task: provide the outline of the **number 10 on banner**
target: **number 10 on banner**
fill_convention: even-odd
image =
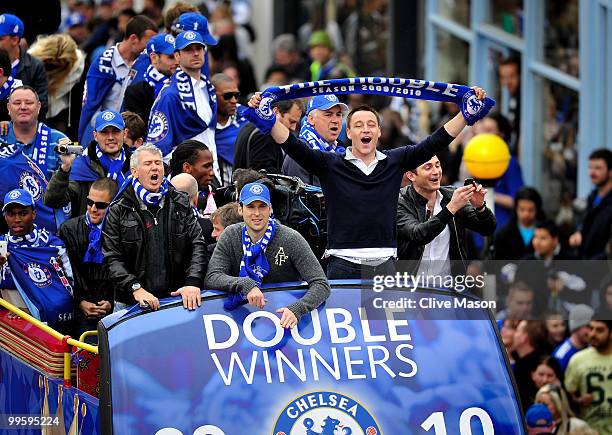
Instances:
[[[460,435],[472,435],[471,424],[472,417],[476,417],[479,420],[483,430],[483,435],[494,435],[494,429],[492,420],[488,413],[481,408],[475,407],[467,408],[461,413],[459,423]],[[434,412],[420,425],[425,431],[429,431],[433,426],[435,435],[447,435],[446,424],[443,412]]]

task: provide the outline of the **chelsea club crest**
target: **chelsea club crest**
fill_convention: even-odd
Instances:
[[[306,393],[291,401],[282,411],[277,419],[272,435],[378,435],[382,433],[378,424],[368,410],[352,398],[341,393],[325,391]]]
[[[27,191],[32,197],[35,202],[41,199],[44,192],[43,188],[39,182],[34,175],[27,171],[25,171],[20,174],[19,181],[19,187]]]
[[[150,120],[149,127],[148,137],[154,142],[158,142],[164,139],[168,132],[169,126],[167,118],[165,114],[160,111],[156,110],[152,115]]]
[[[32,262],[25,264],[24,270],[28,275],[29,277],[37,287],[42,288],[49,286],[52,283],[51,274],[48,268],[38,263]]]

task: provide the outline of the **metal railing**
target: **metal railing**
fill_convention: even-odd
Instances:
[[[64,359],[63,382],[65,387],[71,387],[71,354],[72,346],[89,351],[98,355],[98,347],[72,338],[59,332],[35,318],[21,309],[11,304],[4,299],[0,297],[0,305],[28,322],[37,328],[52,336],[60,342],[64,348]],[[83,339],[89,335],[93,335],[93,331],[87,331],[80,337]]]

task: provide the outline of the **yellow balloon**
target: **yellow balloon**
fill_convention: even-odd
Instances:
[[[463,159],[469,172],[477,179],[485,180],[498,179],[504,174],[508,167],[510,160],[510,153],[507,145],[505,141],[497,135],[488,133],[483,133],[475,136],[469,141],[464,151]]]

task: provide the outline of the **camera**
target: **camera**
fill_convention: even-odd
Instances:
[[[72,142],[68,142],[70,143],[65,144],[67,143],[62,144],[62,143],[58,144],[54,149],[58,154],[65,155],[73,154],[76,155],[82,155],[84,150],[81,146],[77,144],[77,145],[72,144]]]

